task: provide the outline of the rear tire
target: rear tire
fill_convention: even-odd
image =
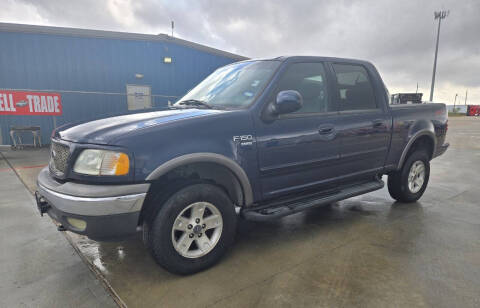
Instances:
[[[222,189],[212,184],[194,184],[182,188],[175,192],[162,204],[158,204],[161,208],[153,219],[151,219],[144,238],[147,242],[147,246],[158,264],[170,272],[177,274],[192,274],[208,268],[217,263],[234,241],[237,217],[233,203]]]
[[[429,155],[423,150],[417,150],[410,154],[400,170],[391,173],[388,177],[388,190],[392,198],[401,202],[415,202],[422,196],[427,186],[429,178],[430,170]]]

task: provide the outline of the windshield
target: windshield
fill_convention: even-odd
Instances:
[[[279,65],[280,61],[249,61],[234,64],[219,68],[206,78],[177,102],[175,106],[190,104],[198,107],[201,104],[209,106],[211,108],[243,108],[247,107],[264,87]]]

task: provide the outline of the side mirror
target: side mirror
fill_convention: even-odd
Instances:
[[[303,99],[301,95],[298,91],[292,90],[286,90],[278,93],[275,103],[273,105],[274,107],[272,111],[277,115],[282,114],[291,113],[296,111],[303,107]]]

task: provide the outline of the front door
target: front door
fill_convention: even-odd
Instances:
[[[269,96],[268,103],[273,103],[278,92],[285,90],[297,90],[303,97],[303,107],[296,112],[280,116],[272,122],[267,123],[259,119],[256,125],[257,133],[257,144],[259,159],[260,174],[263,196],[266,199],[289,193],[324,185],[328,179],[332,178],[335,172],[335,166],[339,159],[339,142],[335,123],[336,115],[329,92],[326,70],[323,63],[292,63],[286,69],[280,78],[276,88]]]

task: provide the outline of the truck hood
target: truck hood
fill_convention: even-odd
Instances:
[[[143,129],[147,129],[154,126],[163,125],[175,121],[181,121],[194,118],[218,114],[226,111],[205,109],[177,109],[173,110],[169,110],[125,115],[106,118],[78,124],[68,124],[58,128],[54,133],[55,137],[65,140],[80,143],[105,144],[113,144],[118,137],[123,137],[130,132]]]

